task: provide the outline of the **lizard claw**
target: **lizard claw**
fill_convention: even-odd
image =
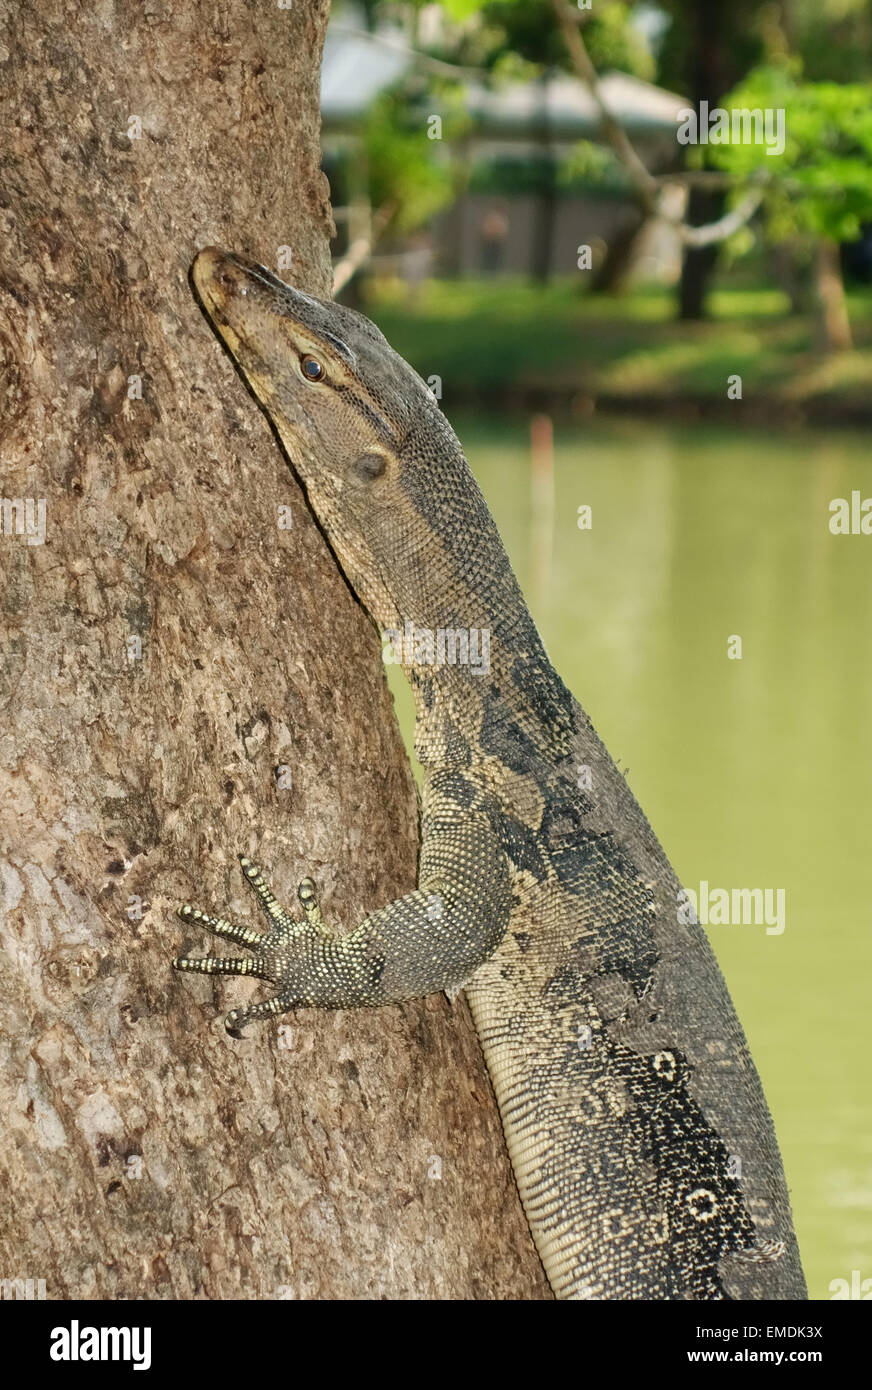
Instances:
[[[297,891],[297,895],[303,911],[307,925],[320,934],[330,936],[332,932],[322,915],[318,900],[317,889],[314,882],[311,878],[307,877],[300,881]]]
[[[243,1037],[243,1029],[248,1023],[265,1018],[274,1017],[296,1007],[299,1001],[293,994],[281,993],[265,1001],[257,1002],[245,1007],[235,1009],[226,1014],[224,1022],[226,1031],[231,1036],[238,1039]]]
[[[231,976],[249,976],[283,983],[285,987],[272,998],[233,1010],[225,1017],[225,1027],[231,1036],[242,1037],[242,1029],[248,1022],[283,1013],[300,1004],[299,996],[287,988],[287,979],[292,958],[288,948],[304,937],[330,938],[333,933],[322,917],[315,882],[307,876],[298,885],[297,894],[304,915],[302,921],[293,917],[280,906],[259,866],[240,854],[239,860],[244,876],[255,894],[260,908],[269,923],[267,931],[259,931],[184,903],[177,908],[177,915],[186,923],[198,926],[216,936],[232,940],[258,952],[252,959],[178,956],[172,962],[173,969],[181,972]]]

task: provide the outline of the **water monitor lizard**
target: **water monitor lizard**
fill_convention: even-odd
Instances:
[[[378,1005],[465,987],[490,1071],[523,1204],[552,1289],[561,1298],[690,1300],[806,1298],[780,1156],[761,1086],[717,964],[702,929],[679,909],[680,885],[634,798],[584,713],[550,663],[461,446],[427,387],[368,319],[342,306],[310,297],[240,256],[208,248],[196,257],[192,275],[202,304],[284,444],[341,567],[406,669],[416,701],[415,748],[423,770],[419,879],[416,891],[374,911],[347,935],[335,934],[322,918],[312,880],[301,882],[299,920],[280,908],[256,864],[240,861],[269,925],[260,931],[184,905],[182,919],[252,950],[252,958],[177,958],[177,970],[254,976],[276,983],[277,994],[228,1014],[227,1030],[301,1006],[336,1008]]]

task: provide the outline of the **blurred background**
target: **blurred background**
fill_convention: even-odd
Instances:
[[[322,77],[323,152],[338,226],[334,252],[337,297],[366,311],[429,384],[454,424],[498,523],[553,660],[605,738],[686,886],[785,890],[785,931],[741,923],[708,926],[749,1040],[777,1124],[812,1298],[872,1297],[872,1143],[868,1078],[872,823],[872,536],[862,530],[872,489],[872,4],[869,0],[664,0],[658,4],[600,0],[448,0],[444,3],[334,3]],[[405,686],[393,686],[406,737],[413,715]]]

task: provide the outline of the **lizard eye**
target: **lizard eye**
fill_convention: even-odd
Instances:
[[[302,357],[300,364],[302,373],[307,380],[312,382],[320,380],[324,375],[324,369],[321,363],[314,356],[306,354]]]

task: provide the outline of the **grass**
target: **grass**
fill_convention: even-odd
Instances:
[[[585,295],[569,277],[540,289],[519,280],[428,281],[411,301],[403,283],[383,280],[370,287],[368,308],[392,343],[425,377],[440,376],[446,401],[462,395],[538,391],[564,397],[573,393],[619,406],[636,401],[727,405],[727,377],[742,376],[744,399],[814,414],[816,407],[828,416],[872,416],[872,291],[865,289],[849,295],[855,350],[823,358],[815,350],[811,318],[789,315],[785,295],[771,287],[718,289],[712,296],[710,321],[688,325],[676,321],[674,292],[650,288],[614,298]]]

